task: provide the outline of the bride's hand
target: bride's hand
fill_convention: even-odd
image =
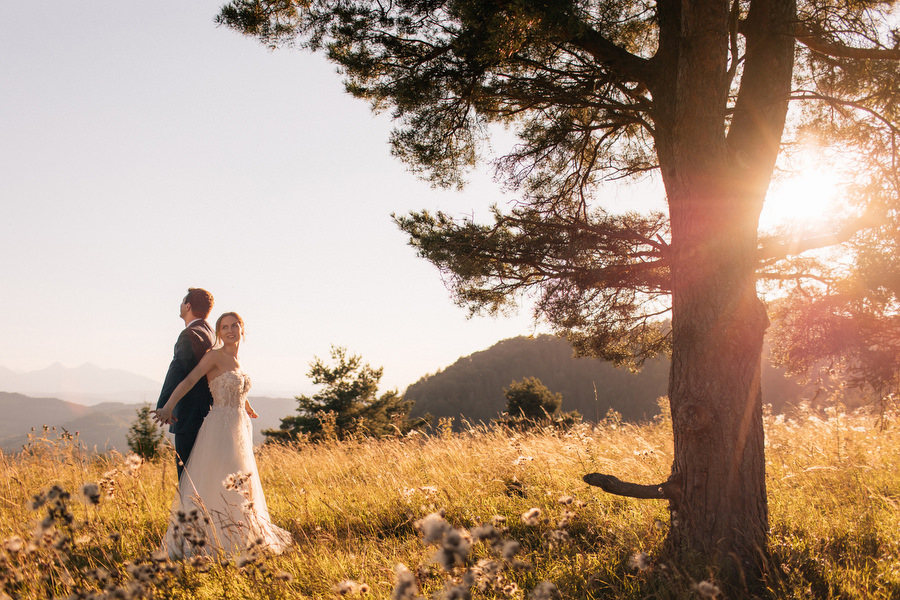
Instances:
[[[164,425],[173,423],[177,420],[172,416],[172,409],[170,409],[166,406],[163,407],[151,412],[155,421],[160,425]]]
[[[252,418],[258,418],[258,415],[249,403],[247,403],[246,406],[246,411],[249,417]]]

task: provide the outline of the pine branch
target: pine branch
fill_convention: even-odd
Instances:
[[[796,40],[814,52],[836,58],[843,58],[855,60],[900,60],[900,48],[858,48],[826,40],[822,30],[807,23],[799,22],[795,24],[793,34]]]

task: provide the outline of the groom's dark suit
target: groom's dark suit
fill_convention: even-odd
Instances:
[[[174,423],[170,424],[170,432],[174,434],[177,457],[177,470],[179,481],[183,470],[183,463],[186,463],[203,420],[208,413],[213,401],[205,375],[178,403],[173,412]],[[173,359],[169,367],[157,405],[157,409],[163,408],[175,388],[197,365],[202,356],[212,347],[213,330],[205,320],[199,319],[189,324],[180,334],[175,345]]]

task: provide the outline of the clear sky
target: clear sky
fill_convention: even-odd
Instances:
[[[381,389],[400,388],[504,338],[536,332],[527,309],[511,319],[473,318],[452,302],[435,267],[417,257],[389,214],[436,208],[458,215],[482,214],[492,202],[506,203],[488,177],[480,176],[463,193],[433,190],[389,154],[390,121],[344,93],[340,77],[324,58],[294,50],[270,52],[253,40],[213,24],[220,0],[0,2],[0,202],[0,257],[2,269],[0,366],[20,371],[39,369],[56,362],[72,367],[86,363],[128,370],[162,381],[179,329],[178,306],[188,286],[206,287],[217,297],[213,317],[226,310],[240,311],[248,326],[241,360],[254,381],[254,392],[305,393],[313,388],[306,376],[311,359],[328,356],[331,345],[342,345],[384,371]]]
[[[389,151],[390,120],[344,92],[339,74],[323,57],[295,50],[269,51],[254,40],[213,24],[222,0],[90,0],[0,2],[0,290],[0,366],[20,371],[40,369],[57,362],[72,368],[87,363],[130,371],[162,381],[181,323],[178,306],[188,286],[206,287],[217,297],[213,317],[228,309],[240,312],[248,325],[241,361],[254,380],[254,393],[301,394],[313,389],[306,375],[313,357],[327,358],[332,345],[342,346],[384,370],[381,389],[399,389],[501,339],[547,331],[533,323],[528,308],[509,318],[467,317],[467,310],[454,304],[434,267],[417,256],[389,215],[423,209],[483,217],[491,204],[510,202],[483,172],[462,192],[435,190],[411,174]],[[763,218],[809,221],[810,204],[833,192],[831,179],[811,171],[781,194],[791,202],[768,202]],[[659,189],[646,185],[629,188],[614,185],[601,191],[605,208],[614,211],[662,206]]]

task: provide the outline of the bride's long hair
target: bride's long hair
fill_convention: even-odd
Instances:
[[[245,325],[243,320],[239,314],[235,312],[225,312],[217,318],[215,325],[215,335],[216,337],[214,347],[221,347],[223,344],[219,336],[220,325],[223,319],[230,316],[235,318],[240,326],[241,330],[241,340],[245,340]]]

